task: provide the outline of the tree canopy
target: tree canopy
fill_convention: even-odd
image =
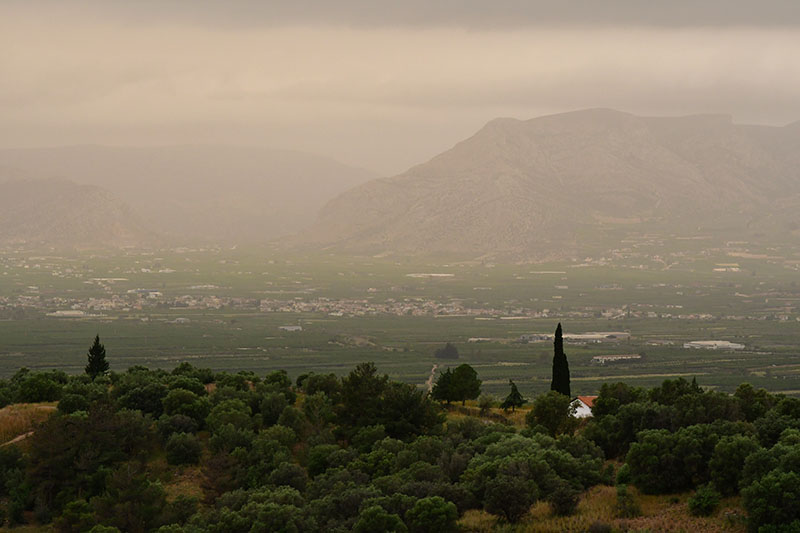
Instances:
[[[469,364],[462,364],[452,371],[448,368],[445,372],[441,373],[434,384],[431,394],[433,399],[444,402],[448,404],[453,401],[461,401],[463,405],[468,400],[472,400],[477,399],[480,395],[482,381],[478,377],[477,373]]]
[[[434,354],[436,358],[445,359],[459,359],[459,353],[455,345],[449,342],[443,347],[439,348],[435,350]]]
[[[99,335],[97,335],[87,354],[87,364],[84,371],[94,380],[97,376],[105,374],[109,369],[109,364],[106,359],[106,351],[103,344],[100,343]]]
[[[596,498],[588,489],[598,484],[620,483],[611,512],[619,519],[639,515],[638,494],[690,493],[683,507],[686,513],[712,514],[721,498],[726,508],[739,502],[747,513],[739,515],[751,531],[790,531],[800,522],[797,467],[800,456],[800,400],[741,385],[734,395],[701,388],[694,380],[674,379],[648,390],[616,383],[602,386],[593,417],[579,424],[571,415],[569,398],[553,390],[536,396],[523,429],[513,415],[499,423],[460,414],[443,423],[443,410],[418,386],[391,380],[371,363],[363,363],[344,377],[308,374],[298,385],[284,371],[258,375],[252,372],[219,373],[182,364],[176,373],[137,367],[92,380],[86,375],[21,370],[0,385],[8,402],[47,397],[60,403],[23,443],[0,446],[0,518],[3,526],[26,523],[38,529],[51,522],[57,531],[249,532],[253,530],[284,531],[453,531],[470,521],[458,522],[468,510],[483,510],[500,530],[529,520],[532,505],[546,501],[551,510],[547,520],[575,512],[580,497]],[[526,402],[513,381],[503,407],[512,410]],[[197,479],[190,493],[177,495],[188,479]],[[209,375],[215,387],[202,386]],[[623,464],[616,472],[608,460]]]

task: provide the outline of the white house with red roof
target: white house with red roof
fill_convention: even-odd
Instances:
[[[577,396],[573,401],[571,405],[575,408],[574,416],[577,418],[583,418],[592,417],[592,407],[597,396],[583,395],[585,396]]]

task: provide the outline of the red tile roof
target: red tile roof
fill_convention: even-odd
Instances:
[[[578,396],[576,397],[590,408],[593,407],[594,400],[599,396],[593,395],[595,396]]]

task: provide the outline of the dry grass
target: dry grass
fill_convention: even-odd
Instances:
[[[478,510],[467,510],[461,518],[458,523],[462,530],[463,531],[471,533],[489,533],[496,530],[496,526],[498,522],[498,518],[496,516],[484,511]]]
[[[615,516],[616,487],[599,486],[591,489],[583,495],[575,514],[567,517],[553,516],[548,503],[540,501],[533,506],[528,514],[515,529],[485,511],[467,511],[458,523],[466,531],[480,533],[507,530],[529,533],[585,533],[592,524],[597,522],[611,525],[616,532],[646,532],[738,533],[745,533],[744,515],[736,498],[724,500],[720,510],[712,517],[694,517],[688,514],[687,500],[690,494],[674,496],[653,496],[639,495],[632,486],[628,490],[637,497],[642,509],[642,516],[634,519],[620,519]]]
[[[616,487],[599,486],[591,489],[581,497],[576,513],[572,516],[560,517],[552,515],[549,504],[541,501],[534,505],[519,531],[534,533],[549,533],[553,532],[576,533],[584,533],[592,523],[597,522],[614,523],[614,508],[616,501]]]
[[[0,409],[0,445],[33,431],[36,427],[50,416],[55,409],[55,403],[33,403],[31,404],[13,404]]]
[[[200,466],[196,466],[184,465],[186,466],[177,467],[174,474],[168,483],[164,483],[164,488],[167,495],[167,499],[171,501],[177,497],[182,495],[196,498],[201,502],[203,499],[203,491],[201,487],[202,479],[202,474]]]
[[[470,417],[484,420],[485,422],[506,423],[514,426],[520,428],[526,427],[525,418],[530,409],[529,407],[518,408],[514,412],[510,411],[505,411],[499,408],[491,408],[486,416],[482,415],[476,401],[467,401],[463,407],[460,403],[453,403],[447,409],[447,418],[451,420],[456,420]]]

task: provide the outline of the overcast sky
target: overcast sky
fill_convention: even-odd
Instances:
[[[0,0],[0,147],[14,147],[90,143],[130,145],[223,142],[298,149],[327,155],[391,175],[448,148],[497,116],[526,117],[590,107],[609,107],[641,114],[728,113],[738,122],[782,124],[800,120],[800,1],[723,0],[654,2],[637,0],[586,0],[535,2],[530,0],[280,1],[73,1]]]

